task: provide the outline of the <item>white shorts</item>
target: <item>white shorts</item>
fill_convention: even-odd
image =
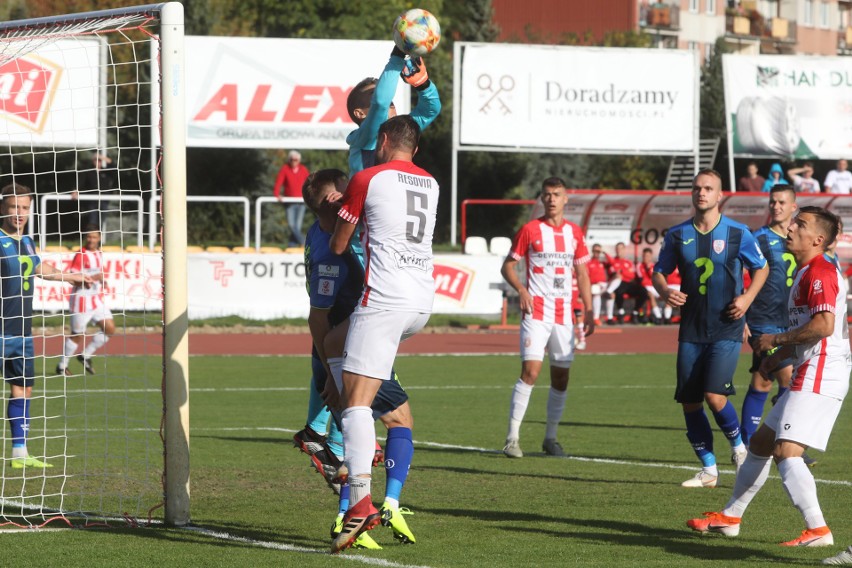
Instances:
[[[110,309],[102,303],[98,308],[81,313],[71,313],[70,320],[71,333],[77,335],[85,333],[87,326],[89,322],[97,323],[105,320],[109,320],[113,319],[113,315]]]
[[[541,361],[544,359],[545,347],[549,353],[549,359],[552,367],[569,368],[574,359],[574,331],[572,326],[544,322],[525,317],[521,322],[520,337],[520,349],[522,361],[533,360]]]
[[[597,284],[591,284],[590,289],[591,287],[591,293],[593,296],[602,294],[604,290],[604,285],[600,283],[595,283]]]
[[[821,451],[825,451],[832,430],[842,405],[842,400],[810,392],[794,391],[789,391],[781,397],[765,418],[765,425],[776,432],[776,440],[788,440]]]
[[[358,306],[351,316],[343,354],[343,369],[351,373],[384,380],[389,380],[400,342],[413,335],[423,328],[428,321],[430,314],[422,313],[391,311]]]

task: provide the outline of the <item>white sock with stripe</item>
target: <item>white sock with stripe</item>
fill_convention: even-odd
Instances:
[[[519,430],[527,409],[533,387],[525,383],[519,378],[514,387],[510,402],[510,409],[509,426],[507,435],[507,439],[519,439]]]

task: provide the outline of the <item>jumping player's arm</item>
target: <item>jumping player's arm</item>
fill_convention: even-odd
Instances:
[[[747,290],[741,295],[733,299],[726,312],[729,317],[736,319],[744,317],[758,293],[765,283],[769,275],[769,265],[762,253],[758,243],[750,231],[745,231],[742,236],[742,241],[740,247],[740,255],[744,264],[749,270],[752,282]]]
[[[354,233],[364,207],[369,183],[370,175],[359,172],[351,178],[344,195],[330,242],[330,250],[337,255],[344,254]]]
[[[406,64],[399,49],[395,48],[378,80],[371,101],[369,112],[359,127],[350,136],[347,140],[351,149],[370,149],[375,145],[379,128],[388,118],[389,109],[396,91],[400,74]]]
[[[668,231],[665,237],[661,248],[659,254],[658,260],[654,267],[654,272],[652,278],[652,283],[655,289],[662,299],[671,307],[679,307],[684,305],[688,296],[680,291],[669,287],[667,281],[667,276],[673,272],[677,267],[677,261],[674,249],[673,231]]]
[[[410,114],[422,131],[439,115],[442,108],[439,94],[437,88],[429,78],[425,64],[422,59],[418,57],[413,60],[406,61],[402,74],[403,80],[418,91],[418,102]]]

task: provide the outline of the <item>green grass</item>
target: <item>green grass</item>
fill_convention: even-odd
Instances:
[[[783,491],[775,471],[747,513],[740,538],[693,535],[684,520],[724,506],[733,481],[727,442],[717,433],[716,446],[723,473],[720,489],[688,490],[678,486],[699,468],[686,440],[681,413],[672,399],[674,355],[602,356],[581,354],[575,363],[560,438],[570,459],[546,458],[541,453],[547,388],[543,383],[534,392],[522,432],[523,460],[508,460],[499,452],[505,435],[509,395],[520,366],[516,357],[400,357],[396,367],[410,395],[415,419],[415,458],[402,501],[416,513],[407,519],[419,542],[413,546],[395,544],[388,529],[379,527],[372,532],[383,551],[347,551],[342,556],[375,559],[407,566],[463,567],[496,566],[702,566],[811,565],[852,542],[852,487],[848,483],[848,457],[852,449],[852,425],[848,408],[841,413],[828,452],[813,471],[818,480],[843,481],[839,484],[817,483],[821,503],[838,545],[829,549],[783,549],[777,543],[797,536],[804,524]],[[328,545],[328,528],[336,513],[336,499],[289,440],[305,421],[309,360],[304,357],[193,357],[191,363],[192,520],[198,526],[254,540],[324,552]],[[360,565],[317,553],[268,549],[176,529],[113,529],[3,535],[4,555],[37,565],[92,566],[314,566]],[[376,470],[373,497],[380,502],[385,475]],[[744,393],[747,361],[742,358],[736,386]],[[732,399],[739,408],[741,395]]]

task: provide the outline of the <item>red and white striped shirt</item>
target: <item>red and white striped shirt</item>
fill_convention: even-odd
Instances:
[[[820,254],[800,269],[793,284],[788,303],[791,329],[805,325],[819,312],[830,312],[836,315],[833,334],[811,345],[796,345],[796,370],[791,387],[793,391],[813,392],[842,400],[848,392],[852,360],[846,316],[847,285],[839,270]]]
[[[103,286],[101,281],[94,281],[87,287],[80,285],[75,285],[70,296],[70,309],[72,313],[83,313],[97,309],[103,305]],[[103,259],[101,250],[92,251],[83,248],[75,254],[70,267],[70,271],[93,276],[103,273]]]
[[[533,313],[523,316],[546,322],[571,325],[572,271],[573,265],[587,264],[590,258],[580,226],[565,220],[558,228],[548,224],[543,217],[525,224],[516,235],[510,255],[515,260],[525,260],[527,268],[527,288],[533,299]]]

